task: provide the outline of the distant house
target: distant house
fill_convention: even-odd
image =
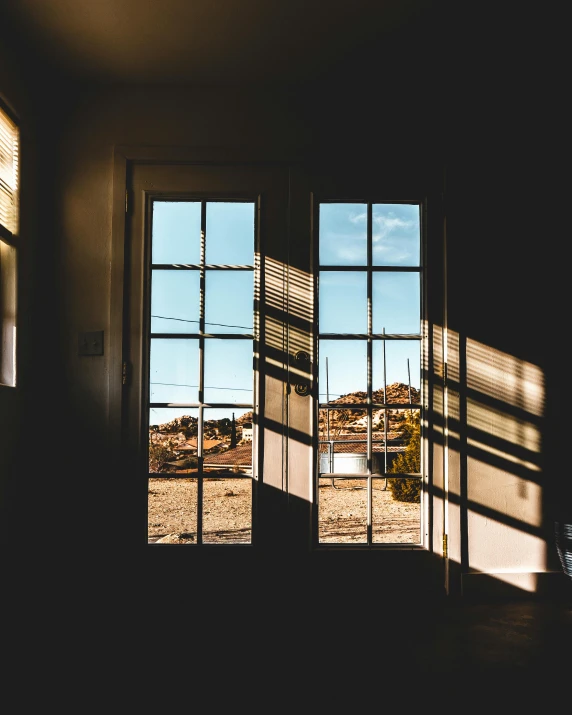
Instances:
[[[361,435],[341,435],[330,441],[325,440],[319,442],[320,464],[320,473],[327,473],[331,471],[346,471],[353,473],[362,473],[366,471],[367,440]],[[385,450],[384,441],[375,436],[372,443],[373,473],[379,473],[390,468],[395,457],[406,450],[402,439],[388,439],[387,450]],[[330,459],[334,462],[332,470]]]
[[[176,451],[188,454],[197,454],[197,438],[192,438],[179,445],[176,447]],[[205,439],[203,442],[203,453],[207,453],[214,449],[225,445],[226,443],[221,440],[217,440]]]
[[[242,427],[242,439],[243,441],[252,442],[253,430],[252,423],[245,423]]]
[[[252,471],[252,447],[251,443],[238,445],[237,447],[228,449],[223,452],[205,457],[204,464],[204,469],[215,469],[227,471],[239,471],[248,473]]]
[[[252,472],[252,443],[246,443],[219,453],[206,456],[204,462],[204,469],[215,469],[223,471],[233,471]],[[343,437],[335,440],[334,453],[350,457],[354,455],[358,458],[366,454],[367,446],[365,439],[355,440],[354,436]],[[389,444],[387,448],[388,468],[396,455],[403,452],[405,448],[403,444]],[[328,457],[328,444],[321,443],[319,446],[321,471],[328,471],[327,463]],[[375,466],[383,466],[381,459],[384,454],[383,445],[373,443],[374,462]]]

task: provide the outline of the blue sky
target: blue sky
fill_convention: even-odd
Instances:
[[[251,270],[229,271],[210,269],[205,274],[205,329],[213,334],[251,333],[253,329],[253,274]],[[201,203],[197,202],[156,201],[153,207],[152,264],[198,264],[200,260]],[[248,339],[206,340],[205,355],[205,402],[249,403],[253,401],[252,344]],[[254,266],[254,203],[207,202],[206,264]],[[367,219],[366,204],[337,203],[320,205],[319,261],[321,266],[342,267],[367,265]],[[196,402],[198,398],[199,340],[156,339],[151,342],[151,402]],[[151,331],[157,333],[196,333],[199,326],[199,271],[152,271]],[[362,333],[367,331],[367,280],[365,271],[320,271],[319,321],[321,333]],[[417,205],[375,204],[372,211],[372,266],[420,266],[419,209]],[[420,329],[420,299],[418,274],[388,270],[372,274],[372,320],[374,333],[418,333]],[[366,342],[358,340],[325,340],[320,340],[320,400],[326,397],[326,356],[330,400],[356,390],[365,390],[367,385]],[[386,342],[385,356],[382,341],[374,343],[372,369],[373,389],[398,381],[420,387],[420,347],[418,341],[400,340]],[[177,416],[197,413],[193,408],[151,409],[150,424],[164,423]],[[238,408],[206,409],[205,418],[238,417],[248,409]]]
[[[329,203],[320,205],[319,265],[331,267],[367,266],[367,204]],[[420,267],[420,237],[419,206],[414,204],[374,204],[372,208],[372,266]],[[334,271],[319,272],[319,319],[320,333],[367,333],[367,276],[364,271]],[[420,332],[420,285],[418,272],[407,273],[388,270],[372,274],[372,331],[381,334],[416,334]],[[326,356],[328,377],[327,383],[330,400],[367,387],[366,341],[321,339],[319,350],[319,388],[321,401],[326,401]],[[372,358],[372,382],[374,390],[397,381],[420,388],[420,345],[418,341],[393,340],[386,342],[385,352],[381,341],[374,342]]]

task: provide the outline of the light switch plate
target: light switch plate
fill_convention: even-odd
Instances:
[[[78,334],[78,356],[100,356],[104,354],[103,345],[103,331],[93,331],[91,332],[82,332]]]

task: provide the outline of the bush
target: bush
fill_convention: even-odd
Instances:
[[[388,478],[388,487],[392,494],[393,499],[397,501],[413,503],[420,503],[421,487],[421,480],[413,478]]]
[[[421,466],[420,414],[417,412],[406,417],[402,426],[403,436],[407,441],[407,445],[403,453],[397,455],[391,465],[389,472],[397,474],[420,472]],[[421,492],[421,479],[404,477],[400,478],[388,478],[388,486],[394,499],[398,501],[419,503]]]

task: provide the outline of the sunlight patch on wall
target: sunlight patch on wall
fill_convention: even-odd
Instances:
[[[290,316],[299,318],[305,321],[312,322],[312,315],[310,307],[313,305],[313,284],[312,277],[307,272],[291,267],[289,271],[288,311]]]
[[[483,435],[483,440],[486,435],[503,440],[511,445],[516,445],[535,454],[539,454],[541,450],[541,434],[538,427],[530,422],[514,417],[501,410],[495,409],[471,399],[467,399],[467,424],[470,429],[477,430]],[[516,463],[525,463],[513,455],[507,453],[505,449],[500,450],[480,440],[471,439],[467,440],[490,454],[496,453]]]
[[[264,287],[265,293],[265,303],[267,307],[284,312],[285,310],[285,302],[284,287],[286,275],[284,263],[268,258],[264,262],[264,277],[265,283]]]
[[[484,395],[504,402],[509,406],[519,408],[535,416],[542,416],[544,411],[545,393],[543,372],[540,368],[478,342],[467,339],[467,387]]]
[[[293,354],[300,350],[304,350],[311,354],[311,337],[308,332],[291,326],[289,333],[289,348],[291,353]]]
[[[285,344],[285,334],[284,325],[280,320],[268,317],[265,322],[265,345],[276,350],[283,351]]]
[[[538,589],[538,573],[524,572],[512,572],[500,573],[496,572],[493,574],[487,574],[488,578],[493,578],[507,585],[518,589],[527,593],[535,593]]]
[[[470,568],[481,572],[508,573],[516,573],[541,570],[546,564],[546,540],[540,535],[529,532],[531,526],[535,532],[541,526],[542,518],[540,486],[515,478],[512,485],[500,489],[491,482],[486,514],[470,509],[468,515],[468,527],[470,543]],[[519,498],[515,493],[523,492],[526,496]],[[508,519],[513,520],[513,524],[502,523]]]

